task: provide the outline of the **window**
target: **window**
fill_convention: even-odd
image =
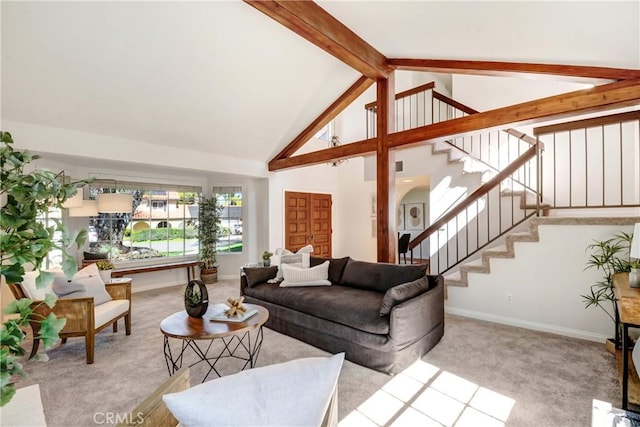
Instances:
[[[314,138],[319,139],[326,141],[330,141],[335,132],[334,131],[335,125],[334,121],[331,121],[321,129],[314,135]]]
[[[217,247],[217,253],[242,252],[243,243],[242,210],[242,191],[241,187],[214,187],[213,192],[217,199],[218,203],[222,208],[219,230],[219,241]]]
[[[109,214],[103,213],[91,218],[89,223],[90,239],[90,253],[106,253],[113,262],[120,262],[188,256],[196,256],[199,252],[199,245],[196,228],[198,213],[199,188],[194,187],[138,183],[125,183],[109,181],[96,181],[90,188],[90,197],[95,200],[99,194],[114,192],[132,194],[133,202],[130,212]]]

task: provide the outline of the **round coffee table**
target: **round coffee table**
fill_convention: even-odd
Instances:
[[[164,319],[159,326],[164,336],[164,356],[170,376],[182,367],[183,357],[187,348],[192,349],[199,359],[190,365],[190,367],[203,362],[209,365],[209,369],[202,382],[204,382],[213,371],[219,378],[221,375],[215,366],[223,358],[235,358],[245,362],[241,370],[255,367],[263,339],[262,327],[269,317],[269,311],[263,307],[253,304],[243,304],[249,310],[257,310],[257,313],[243,322],[214,321],[204,318],[194,318],[187,315],[186,311],[177,312]],[[169,338],[177,339],[182,341],[180,351],[174,356],[171,350]],[[213,348],[216,341],[222,341],[222,349],[218,351]]]

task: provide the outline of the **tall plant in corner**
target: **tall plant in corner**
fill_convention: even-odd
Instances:
[[[590,286],[590,293],[585,295],[581,295],[585,303],[585,308],[592,307],[597,307],[604,311],[615,324],[615,298],[613,290],[613,277],[617,273],[630,271],[631,264],[629,256],[629,251],[630,245],[633,235],[624,232],[620,232],[613,237],[603,241],[596,241],[586,247],[590,254],[585,269],[594,268],[602,271],[603,275],[602,279]]]
[[[199,207],[199,214],[198,233],[200,244],[200,272],[202,281],[206,284],[215,283],[217,280],[217,269],[216,262],[217,244],[219,240],[219,226],[223,207],[219,205],[215,196],[203,197],[200,202]]]
[[[38,221],[51,207],[62,208],[62,203],[77,192],[78,188],[86,184],[89,180],[65,183],[62,175],[45,170],[36,170],[28,164],[40,157],[25,151],[18,151],[13,148],[13,141],[10,133],[0,131],[0,198],[1,202],[0,229],[1,275],[7,283],[21,283],[25,274],[25,264],[40,272],[36,280],[38,287],[46,287],[53,279],[53,274],[41,270],[44,261],[51,250],[56,249],[62,252],[62,268],[67,276],[71,277],[77,269],[76,260],[69,251],[74,244],[82,245],[86,237],[86,230],[69,235],[61,222],[55,220],[55,226],[47,227]],[[24,376],[21,359],[26,353],[23,347],[25,336],[23,329],[33,320],[41,323],[40,336],[45,348],[50,348],[58,339],[58,335],[67,319],[58,319],[52,314],[45,318],[37,318],[33,311],[35,302],[27,298],[9,303],[4,313],[18,315],[3,323],[0,330],[0,406],[4,406],[15,395],[15,384],[19,376]],[[53,307],[56,298],[49,294],[43,303]],[[61,233],[62,238],[55,241],[53,233]],[[46,355],[37,355],[38,360],[46,360]]]

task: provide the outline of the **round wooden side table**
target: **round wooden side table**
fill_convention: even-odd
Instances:
[[[241,370],[255,367],[263,339],[263,326],[270,316],[267,309],[261,306],[253,304],[244,304],[247,310],[257,310],[256,314],[242,322],[220,321],[209,320],[206,315],[202,318],[194,318],[187,315],[186,311],[177,312],[165,318],[160,324],[160,329],[164,336],[164,356],[170,376],[181,368],[185,351],[189,348],[195,353],[199,360],[189,365],[190,367],[203,362],[209,365],[209,369],[202,382],[206,380],[213,371],[220,378],[220,373],[216,368],[216,364],[223,358],[235,358],[245,362]],[[180,349],[174,356],[170,344],[170,338],[181,340]],[[214,344],[217,340],[222,343],[222,349],[216,350]]]

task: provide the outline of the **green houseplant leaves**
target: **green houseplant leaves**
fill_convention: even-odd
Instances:
[[[28,165],[40,157],[25,150],[14,150],[12,135],[8,132],[0,131],[0,198],[1,202],[0,229],[0,250],[1,254],[0,274],[7,283],[21,283],[25,274],[25,264],[40,272],[35,282],[39,288],[43,288],[53,280],[53,274],[42,270],[43,262],[52,250],[59,250],[62,255],[62,268],[67,276],[71,277],[77,270],[76,260],[71,251],[73,245],[82,245],[86,237],[86,230],[71,234],[67,233],[62,222],[54,219],[54,225],[47,227],[39,219],[53,207],[62,208],[61,204],[91,180],[67,182],[64,175],[45,170],[34,169]],[[2,324],[0,331],[0,407],[9,402],[15,393],[16,378],[24,375],[20,358],[26,354],[22,345],[26,336],[23,331],[31,322],[40,322],[40,337],[46,350],[57,342],[59,333],[67,319],[56,319],[52,313],[43,318],[34,312],[36,304],[27,298],[11,302],[4,310],[4,314],[13,314],[17,316]],[[53,307],[56,299],[50,295],[41,303]],[[37,360],[44,360],[47,356],[37,355]],[[62,237],[57,239],[53,235]]]

